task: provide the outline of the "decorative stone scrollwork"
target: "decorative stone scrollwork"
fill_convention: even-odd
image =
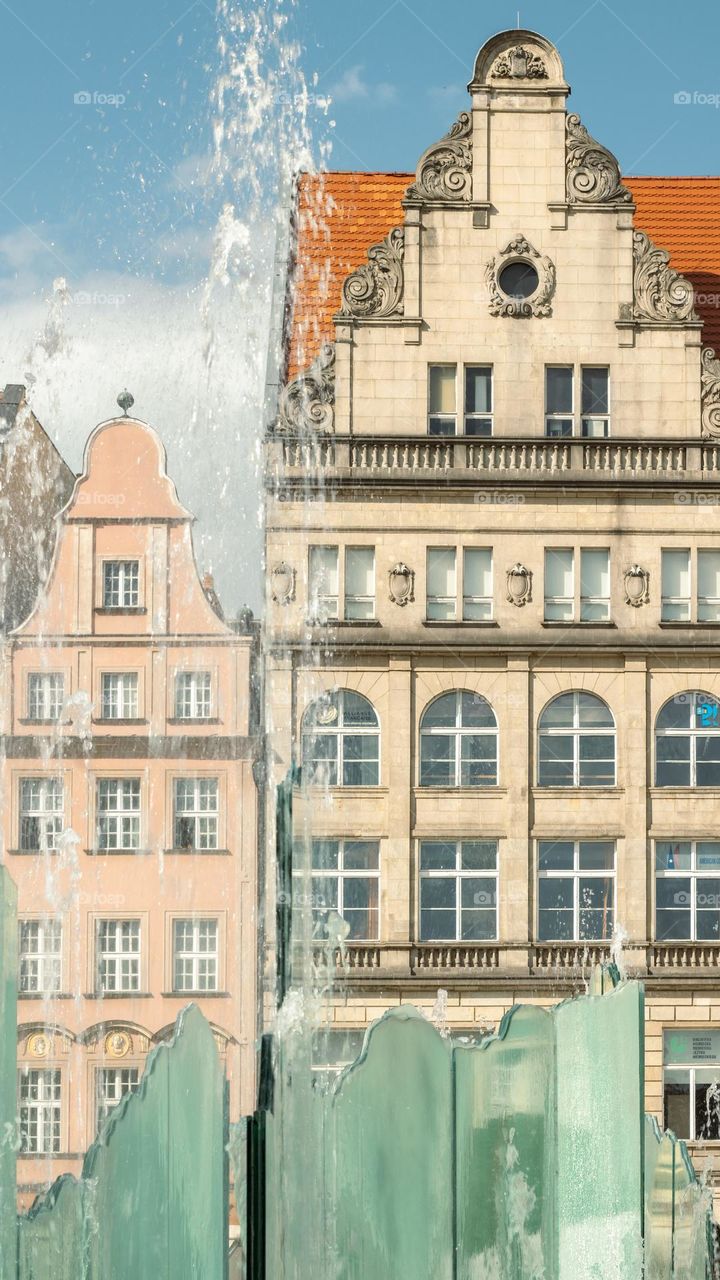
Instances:
[[[694,291],[691,282],[669,266],[670,253],[656,247],[646,233],[636,230],[633,234],[634,274],[634,298],[632,319],[662,322],[681,322],[698,319],[694,309]]]
[[[518,318],[537,317],[548,317],[552,312],[550,301],[555,291],[556,279],[555,266],[547,256],[542,255],[520,234],[509,242],[501,252],[490,259],[486,267],[485,279],[489,297],[489,310],[492,315]],[[529,263],[538,279],[533,292],[510,294],[503,288],[502,279],[506,269],[511,263]]]
[[[472,118],[470,113],[462,112],[447,134],[424,152],[418,163],[415,182],[406,192],[406,199],[428,201],[470,201],[472,197]]]
[[[632,194],[621,181],[619,164],[615,156],[590,135],[577,114],[569,114],[566,123],[566,190],[568,203],[632,203]]]
[[[274,602],[283,606],[287,605],[295,598],[296,573],[295,569],[285,562],[280,562],[274,566],[271,572],[271,594]]]
[[[347,277],[344,283],[342,293],[343,300],[341,315],[362,318],[382,318],[403,313],[404,273],[404,229],[396,226],[382,242],[368,249],[368,261]]]
[[[398,562],[389,572],[388,578],[389,588],[389,597],[392,602],[400,607],[404,607],[408,604],[414,602],[414,592],[415,572],[402,562]]]
[[[541,56],[519,45],[498,57],[491,70],[491,78],[498,79],[548,79],[548,73],[546,65]]]
[[[636,609],[649,602],[649,572],[637,564],[633,564],[625,573],[624,580],[625,602]]]
[[[507,586],[507,600],[518,608],[532,601],[532,572],[519,562],[506,572]]]
[[[308,369],[298,375],[285,386],[281,392],[276,430],[280,434],[294,434],[314,431],[323,432],[333,431],[334,423],[335,382],[335,349],[333,344],[324,344],[318,356]]]
[[[702,431],[704,435],[716,438],[720,437],[720,361],[713,348],[705,347],[702,352],[701,360],[702,370],[701,378],[702,422]]]

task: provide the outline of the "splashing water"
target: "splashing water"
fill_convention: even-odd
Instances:
[[[627,931],[620,922],[616,922],[613,931],[610,953],[612,961],[616,966],[621,979],[625,980],[627,977],[627,969],[625,959],[625,949],[629,936]]]

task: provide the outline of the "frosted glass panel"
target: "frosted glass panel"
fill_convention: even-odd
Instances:
[[[698,555],[698,621],[720,621],[720,551],[710,550],[699,550]]]
[[[581,621],[597,621],[609,619],[610,611],[610,557],[608,549],[582,549],[581,554]]]
[[[466,620],[478,620],[489,619],[492,615],[492,597],[493,593],[492,574],[492,550],[488,548],[469,548],[464,550],[463,583],[463,615]]]
[[[454,548],[429,548],[427,554],[427,619],[443,620],[455,618],[457,593],[456,578],[456,552]]]
[[[545,554],[545,617],[549,620],[571,620],[573,615],[574,588],[573,575],[573,549],[547,548]]]
[[[374,614],[375,573],[374,566],[374,548],[348,548],[346,552],[345,565],[345,616],[349,619],[363,619],[372,618]]]
[[[456,409],[456,366],[449,366],[436,365],[430,367],[430,413],[454,414]]]
[[[662,554],[662,616],[664,620],[690,620],[690,551],[686,549],[663,549]]]
[[[334,618],[338,616],[338,548],[330,546],[315,546],[310,548],[309,557],[309,592],[311,613],[321,617]]]

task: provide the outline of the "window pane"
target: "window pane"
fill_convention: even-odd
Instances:
[[[720,551],[706,550],[699,550],[698,555],[698,621],[720,621]]]
[[[539,871],[556,870],[572,870],[574,863],[574,847],[572,841],[556,841],[548,842],[542,840],[539,844]]]
[[[345,691],[342,696],[343,725],[348,726],[359,727],[363,726],[374,727],[378,725],[377,715],[371,703],[362,695],[349,691]]]
[[[580,561],[581,571],[581,605],[586,601],[603,602],[593,610],[596,617],[609,617],[610,579],[609,550],[605,549],[582,549]],[[586,608],[582,607],[581,612],[582,620],[595,620],[585,616]]]
[[[690,1139],[690,1076],[689,1071],[665,1070],[664,1077],[664,1127],[673,1131],[678,1138],[685,1139]]]
[[[456,409],[456,365],[430,365],[430,413],[454,414]]]
[[[712,868],[720,870],[720,842],[714,841],[708,842],[698,842],[696,848],[696,865],[699,870]]]
[[[338,580],[338,547],[322,546],[312,546],[309,550],[309,602],[311,611],[322,617],[337,617]]]
[[[491,616],[492,610],[492,550],[488,548],[466,548],[464,552],[463,579],[463,615],[466,620],[482,620]]]
[[[581,877],[579,883],[579,939],[584,940],[603,940],[611,937],[613,928],[613,881],[611,877],[596,876],[588,878]]]
[[[345,577],[346,613],[347,618],[369,618],[373,616],[375,587],[374,548],[346,548]]]
[[[434,870],[455,870],[457,855],[455,842],[423,841],[420,847],[420,865],[421,871]]]
[[[573,940],[573,880],[569,878],[542,878],[538,884],[539,902],[538,927],[539,941],[558,940]]]
[[[573,740],[570,735],[540,736],[539,747],[539,786],[573,786]]]
[[[487,366],[466,366],[465,373],[465,405],[467,413],[475,413],[488,414],[492,412],[492,377],[491,368]]]
[[[314,840],[312,843],[312,867],[315,869],[334,869],[338,867],[339,853],[339,841],[327,840]]]
[[[663,549],[661,574],[662,586],[662,617],[666,620],[690,620],[690,550]]]
[[[579,693],[578,698],[578,723],[581,728],[614,728],[614,722],[612,714],[607,706],[602,700],[591,694]]]
[[[456,553],[454,548],[428,548],[427,557],[427,593],[429,597],[451,598],[454,604],[456,596]]]
[[[488,702],[482,695],[463,692],[460,698],[461,723],[464,728],[496,728],[496,719],[492,708]]]
[[[440,696],[433,701],[424,712],[422,719],[422,730],[429,729],[435,727],[455,727],[457,719],[457,698],[454,692]]]
[[[496,785],[496,738],[494,734],[466,735],[461,739],[461,786]]]
[[[609,410],[609,370],[605,368],[598,368],[582,367],[582,402],[581,406],[583,415],[597,416],[606,415]]]
[[[720,1081],[720,1069],[713,1071],[696,1071],[695,1082],[695,1139],[700,1140],[717,1140],[720,1136],[720,1107],[718,1101],[718,1085]]]
[[[573,593],[573,553],[572,549],[552,548],[547,548],[545,552],[545,598],[568,598],[572,601]]]
[[[456,432],[456,427],[455,418],[450,418],[430,417],[428,424],[429,435],[434,436],[454,436]]]
[[[541,715],[540,723],[541,729],[560,728],[571,728],[573,724],[574,704],[574,697],[572,693],[557,696],[547,705]]]
[[[376,869],[379,864],[379,846],[377,842],[344,841],[344,866],[346,870],[365,870]]]
[[[424,786],[451,786],[455,784],[455,736],[434,734],[432,735],[423,735],[421,741],[421,761],[420,784]]]
[[[546,367],[546,408],[548,413],[569,414],[573,412],[573,367]]]
[[[720,728],[720,708],[716,700],[705,694],[699,693],[694,698],[695,708],[694,722],[697,728]]]
[[[613,870],[615,862],[615,846],[613,842],[599,841],[582,841],[579,845],[579,869],[584,870]]]
[[[497,843],[493,841],[463,841],[461,847],[461,864],[463,870],[486,870],[495,869],[497,864]]]
[[[689,842],[656,842],[656,867],[657,871],[672,870],[689,870],[691,866],[691,846]]]
[[[690,727],[693,717],[693,696],[689,693],[683,693],[675,696],[662,707],[657,719],[657,729],[684,728]]]

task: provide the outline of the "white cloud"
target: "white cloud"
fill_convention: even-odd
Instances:
[[[346,70],[341,78],[330,90],[330,97],[332,101],[344,102],[355,101],[363,101],[371,105],[386,105],[397,100],[397,90],[396,86],[387,82],[370,83],[364,77],[364,67],[361,63]]]

